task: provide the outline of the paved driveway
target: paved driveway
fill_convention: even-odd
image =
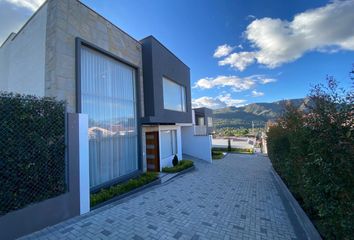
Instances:
[[[28,238],[43,239],[141,239],[295,239],[296,235],[285,210],[270,172],[270,163],[267,157],[230,154],[223,159],[209,164],[198,161],[196,163],[196,170],[176,178],[164,184],[155,187],[123,201],[108,205],[83,216],[78,217],[28,236]]]

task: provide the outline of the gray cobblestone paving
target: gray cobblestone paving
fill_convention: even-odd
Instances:
[[[294,231],[270,174],[270,163],[268,158],[257,155],[243,155],[229,154],[224,159],[216,161],[212,164],[196,161],[196,170],[176,178],[162,185],[155,187],[128,199],[119,204],[115,203],[93,211],[83,216],[77,217],[27,236],[23,239],[133,239],[137,240],[146,239],[244,239],[297,239]]]

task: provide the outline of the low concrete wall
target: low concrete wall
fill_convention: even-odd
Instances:
[[[181,127],[182,139],[182,144],[183,154],[186,154],[206,161],[211,163],[212,161],[212,157],[211,153],[212,143],[211,135],[203,136],[195,136],[193,126],[184,126],[186,127]]]
[[[79,114],[68,114],[68,132],[67,150],[68,178],[68,192],[56,197],[48,199],[44,201],[32,204],[22,209],[10,212],[0,217],[0,239],[4,240],[9,239],[13,239],[36,231],[51,225],[53,225],[62,221],[89,211],[89,201],[88,196],[89,188],[80,191],[80,180],[81,182],[81,187],[88,186],[88,183],[84,184],[83,180],[89,176],[78,169],[89,159],[85,159],[85,152],[80,150],[80,140],[82,141],[84,137],[80,136],[80,130],[79,126],[81,121],[86,119],[80,119]],[[87,167],[82,169],[89,169]]]

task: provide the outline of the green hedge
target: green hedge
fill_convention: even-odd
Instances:
[[[221,151],[212,150],[212,159],[215,160],[219,160],[223,158],[224,156],[223,152]]]
[[[254,153],[253,149],[249,148],[251,149],[234,148],[222,148],[216,147],[211,150],[216,151],[224,152],[237,153],[248,154],[252,154]]]
[[[114,197],[121,195],[130,191],[137,188],[147,184],[157,179],[158,179],[158,174],[154,172],[149,172],[143,174],[136,178],[131,179],[126,182],[114,185],[109,188],[103,189],[96,193],[91,194],[90,201],[91,207],[92,207],[98,204],[106,201]]]
[[[0,215],[25,206],[31,203],[38,202],[59,195],[66,191],[65,164],[65,106],[64,102],[59,102],[49,98],[38,98],[33,96],[21,95],[0,92],[0,204]]]
[[[194,165],[193,161],[189,160],[183,160],[179,161],[177,165],[172,167],[165,167],[161,170],[164,172],[170,173],[174,173],[182,171],[193,166]]]
[[[307,112],[302,112],[291,106],[287,106],[286,110],[282,118],[278,120],[277,125],[270,128],[267,141],[269,156],[275,169],[287,184],[290,190],[308,214],[321,234],[327,239],[353,239],[354,227],[353,221],[354,217],[354,126],[353,89],[345,93],[338,90],[336,81],[331,78],[328,83],[328,87],[317,86],[310,92]]]

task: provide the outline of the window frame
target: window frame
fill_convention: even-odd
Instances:
[[[165,76],[162,76],[162,82],[163,108],[165,110],[173,111],[182,113],[187,112],[187,107],[186,90],[186,86],[182,85],[183,84],[178,83],[170,78]],[[165,86],[165,80],[169,81],[174,84],[178,86],[180,89],[181,110],[171,109],[166,107],[165,100],[165,90],[164,92]]]
[[[164,132],[170,132],[171,144],[172,153],[166,156],[164,156],[162,155],[162,151],[160,151],[161,159],[169,158],[170,157],[178,154],[178,149],[177,134],[177,130],[175,129],[168,129],[164,130],[161,130],[160,136]],[[175,152],[172,151],[176,150],[175,151]],[[161,139],[162,141],[162,136]],[[173,138],[174,136],[174,140]],[[174,147],[173,145],[174,143]]]
[[[90,189],[92,193],[102,188],[108,187],[117,183],[123,182],[135,176],[139,175],[143,168],[142,144],[142,135],[141,108],[140,101],[141,103],[140,84],[140,68],[139,66],[127,61],[124,59],[109,52],[102,48],[79,37],[75,37],[75,91],[76,99],[75,112],[78,113],[82,113],[82,105],[81,98],[82,100],[81,87],[81,50],[82,46],[88,47],[95,51],[96,51],[113,59],[127,65],[131,67],[135,70],[135,94],[136,108],[137,140],[137,146],[138,150],[137,155],[138,159],[138,170],[127,175],[122,176],[104,183],[91,188]]]

